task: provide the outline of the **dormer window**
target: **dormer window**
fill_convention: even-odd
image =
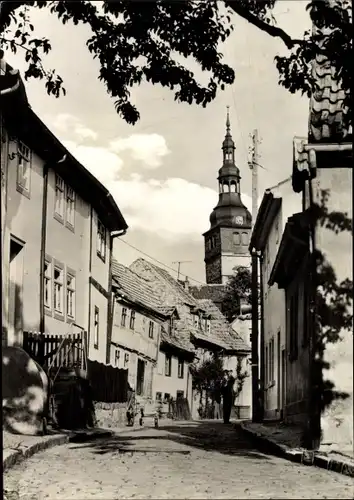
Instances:
[[[199,329],[200,323],[200,319],[198,314],[194,314],[193,316],[194,326],[195,328]]]
[[[210,318],[206,318],[205,321],[205,329],[206,333],[208,333],[209,335],[211,327]]]

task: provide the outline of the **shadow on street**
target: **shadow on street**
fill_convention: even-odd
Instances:
[[[133,431],[124,431],[109,438],[99,440],[70,448],[91,448],[93,452],[99,454],[116,453],[146,453],[189,454],[190,450],[177,449],[170,446],[174,443],[199,450],[233,456],[241,456],[255,460],[268,460],[267,456],[259,453],[241,431],[232,425],[227,426],[220,422],[208,422],[185,422],[174,425],[161,423],[159,430],[148,427]]]

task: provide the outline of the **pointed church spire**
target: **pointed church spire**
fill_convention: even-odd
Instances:
[[[222,145],[223,155],[223,164],[234,164],[234,153],[235,147],[234,142],[231,135],[230,124],[229,106],[227,106],[226,129],[226,133],[225,138]]]

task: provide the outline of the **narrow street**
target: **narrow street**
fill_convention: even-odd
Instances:
[[[210,422],[196,423],[188,422],[174,426],[170,425],[157,430],[147,427],[141,430],[122,432],[108,439],[82,444],[63,445],[37,454],[4,475],[5,499],[117,499],[146,498],[183,499],[191,498],[226,499],[255,498],[276,499],[299,498],[304,499],[323,498],[353,498],[354,488],[353,479],[339,474],[314,467],[303,466],[260,453],[232,426],[225,426],[221,423]]]

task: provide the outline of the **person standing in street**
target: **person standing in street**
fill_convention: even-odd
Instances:
[[[235,380],[233,376],[231,371],[224,371],[224,378],[222,391],[223,401],[223,420],[225,424],[229,424],[230,422],[231,411],[234,397],[233,389]]]

